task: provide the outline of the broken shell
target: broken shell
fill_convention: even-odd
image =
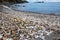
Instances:
[[[14,31],[12,31],[12,34],[15,35],[17,33]]]
[[[1,33],[0,35],[0,39],[3,37]]]
[[[8,38],[5,40],[14,40],[12,38]]]
[[[27,27],[25,26],[20,27],[23,29],[24,29]]]

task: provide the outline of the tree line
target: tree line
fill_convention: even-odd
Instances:
[[[8,2],[11,3],[28,3],[28,1],[24,0],[0,0],[0,3]]]

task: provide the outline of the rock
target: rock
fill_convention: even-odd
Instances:
[[[15,14],[15,11],[10,8],[9,7],[4,5],[0,5],[0,12],[2,12],[10,14]],[[1,9],[2,9],[2,10],[1,11]]]
[[[40,38],[36,38],[34,39],[30,39],[33,40],[44,40]]]
[[[45,40],[59,40],[60,38],[60,30],[58,30],[54,32],[47,36],[45,36]]]

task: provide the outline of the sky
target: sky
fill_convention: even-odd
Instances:
[[[28,0],[26,1],[33,2],[39,1],[50,2],[60,2],[60,0]]]

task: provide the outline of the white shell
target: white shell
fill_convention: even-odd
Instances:
[[[5,40],[14,40],[12,38],[8,38]]]
[[[0,34],[0,40],[2,38],[2,34]]]

